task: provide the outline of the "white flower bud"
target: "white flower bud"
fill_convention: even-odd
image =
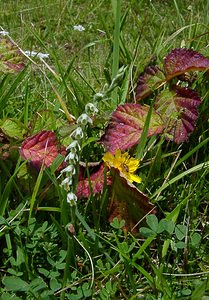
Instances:
[[[66,148],[67,152],[69,150],[74,153],[76,153],[78,149],[79,152],[81,149],[80,145],[79,145],[78,141],[74,140],[76,141],[74,141]]]
[[[24,54],[30,57],[37,57],[43,59],[45,58],[49,58],[49,54],[48,53],[44,53],[38,52],[40,53],[33,51],[26,51],[28,50],[24,51]]]
[[[92,120],[88,115],[84,113],[85,114],[81,114],[77,120],[77,124],[84,125],[84,126],[88,124],[88,123],[92,124]]]
[[[68,161],[70,165],[71,164],[76,164],[78,161],[78,155],[76,153],[72,152],[71,152],[66,156],[65,161]]]
[[[85,29],[82,25],[75,25],[73,26],[74,30],[81,32],[86,30]]]
[[[68,166],[62,170],[61,169],[61,173],[67,173],[68,177],[70,177],[74,175],[75,175],[76,171],[75,167],[72,165],[70,165]]]
[[[96,106],[92,103],[87,103],[85,107],[85,110],[87,114],[93,114],[98,113],[98,110]],[[103,96],[103,94],[99,93],[98,93],[93,97],[97,97],[95,96],[100,94],[101,99]]]
[[[77,197],[73,192],[69,192],[67,195],[67,201],[70,205],[71,206],[75,206],[77,201]]]
[[[61,186],[63,186],[66,191],[69,191],[70,189],[71,184],[72,186],[72,179],[68,177],[66,177],[62,182],[60,185]]]
[[[83,129],[80,127],[79,126],[76,130],[75,129],[71,135],[72,136],[77,140],[81,140],[84,136]]]
[[[93,98],[95,102],[97,102],[103,99],[104,98],[104,94],[99,92],[95,94]]]
[[[9,34],[9,32],[7,31],[2,30],[1,32],[0,30],[0,35],[5,36]]]

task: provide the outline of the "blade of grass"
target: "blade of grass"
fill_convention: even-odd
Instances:
[[[172,184],[186,176],[192,173],[197,172],[204,169],[209,167],[209,161],[202,163],[189,169],[170,180],[158,189],[151,197],[151,199],[154,199],[158,193],[162,192],[165,189]]]
[[[37,194],[40,186],[43,175],[44,167],[44,162],[43,162],[37,178],[34,188],[31,198],[30,203],[29,215],[28,220],[28,224],[30,224],[31,219],[35,203]]]
[[[174,168],[175,169],[180,165],[186,160],[190,157],[201,148],[209,142],[209,138],[207,138],[204,140],[196,146],[191,150],[184,155],[180,160],[178,160]]]
[[[115,0],[117,1],[112,1],[113,11],[115,16],[114,29],[113,51],[113,55],[112,72],[112,80],[115,78],[118,72],[119,66],[119,59],[120,41],[120,27],[121,9],[121,0]],[[116,88],[112,93],[112,97],[113,105],[116,107],[118,103],[117,102],[117,94],[118,92]]]
[[[21,83],[23,81],[26,71],[27,68],[26,68],[17,75],[12,83],[10,82],[8,82],[9,87],[8,91],[7,89],[5,89],[0,98],[0,112],[2,113],[7,103],[7,102],[12,94]]]
[[[0,216],[3,216],[5,212],[6,206],[7,208],[7,204],[9,197],[10,193],[11,193],[13,183],[15,186],[15,178],[17,174],[21,168],[23,164],[26,164],[26,162],[20,165],[21,161],[20,157],[19,159],[14,172],[13,175],[11,175],[5,186],[5,187],[1,196],[0,207]],[[20,194],[19,194],[20,196],[22,195]],[[22,196],[21,198],[23,198]]]
[[[136,153],[136,158],[140,160],[143,156],[144,149],[146,144],[147,140],[148,131],[151,118],[153,106],[153,102],[152,101],[148,112],[147,115],[143,130],[141,135],[140,140],[137,146]]]

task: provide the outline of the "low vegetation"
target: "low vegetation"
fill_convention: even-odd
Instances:
[[[99,1],[36,1],[3,1],[1,13],[0,50],[0,233],[1,246],[0,273],[1,279],[0,294],[2,300],[13,299],[163,299],[209,299],[208,214],[208,172],[209,166],[208,143],[208,99],[209,58],[208,45],[208,1]]]

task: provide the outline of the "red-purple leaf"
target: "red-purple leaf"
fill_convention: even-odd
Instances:
[[[66,150],[64,146],[58,147],[58,145],[55,133],[51,131],[42,131],[30,137],[25,140],[22,144],[20,149],[20,153],[23,158],[30,161],[33,165],[39,169],[40,169],[42,165],[43,163],[45,167],[49,167],[59,154],[62,154],[64,157],[66,153]]]
[[[162,92],[156,100],[155,104],[155,108],[161,115],[166,125],[166,130],[168,138],[175,141],[177,143],[181,143],[185,141],[194,129],[195,122],[198,116],[198,112],[197,108],[201,101],[201,100],[197,93],[193,90],[184,88],[176,87],[175,90],[170,91],[166,90]]]
[[[100,168],[95,170],[97,171],[93,173],[92,173],[88,179],[88,177],[86,178],[81,177],[79,180],[77,191],[77,196],[80,198],[88,198],[91,194],[96,194],[102,191],[104,186],[105,177],[105,173],[104,164],[101,164]],[[110,185],[111,183],[111,179],[106,173],[107,179],[107,183],[105,184]]]
[[[17,46],[7,39],[5,38],[0,38],[0,71],[6,73],[16,73],[22,71],[24,68],[24,57],[20,50],[19,50]]]
[[[166,77],[167,80],[171,80],[170,79],[186,72],[200,70],[205,70],[209,68],[209,59],[208,59],[201,54],[195,51],[188,49],[182,48],[178,48],[180,49],[174,49],[171,53],[167,55],[164,61],[164,70]]]
[[[116,216],[120,220],[125,220],[125,229],[129,231],[134,228],[137,223],[148,213],[155,213],[154,206],[149,200],[148,196],[143,193],[127,180],[119,170],[111,167],[112,179],[112,197],[111,202],[109,206],[109,220],[111,223]]]
[[[141,100],[152,94],[153,91],[157,89],[166,81],[165,76],[161,69],[157,66],[151,66],[146,68],[144,73],[141,75],[139,77],[136,89],[136,100]]]
[[[138,143],[144,126],[149,108],[148,106],[143,106],[139,104],[132,104],[128,104],[120,105],[117,109],[112,115],[109,126],[108,126],[104,135],[101,140],[103,143],[107,151],[109,151],[114,154],[117,149],[123,151],[130,148]],[[163,132],[164,124],[160,116],[153,110],[151,118],[150,125],[148,132],[148,136],[151,136]]]

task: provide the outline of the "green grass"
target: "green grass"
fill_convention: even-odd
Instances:
[[[134,89],[138,75],[149,64],[159,64],[172,49],[183,46],[194,49],[209,58],[208,45],[208,1],[180,1],[176,0],[160,1],[115,1],[60,1],[56,0],[10,1],[3,0],[1,4],[0,25],[18,45],[23,50],[31,50],[50,54],[45,64],[36,57],[20,74],[1,74],[0,93],[0,127],[5,119],[14,119],[22,125],[19,137],[12,138],[0,133],[0,276],[2,283],[0,287],[1,299],[160,299],[209,299],[208,211],[209,189],[208,164],[209,160],[208,147],[208,77],[200,72],[192,87],[201,95],[204,101],[199,108],[199,117],[194,130],[188,141],[180,145],[165,140],[163,136],[147,138],[148,117],[138,149],[131,151],[142,158],[139,174],[142,179],[141,190],[147,194],[156,207],[156,217],[149,217],[137,235],[123,231],[123,221],[115,220],[110,224],[107,217],[109,190],[105,185],[103,192],[87,199],[79,199],[76,206],[70,207],[66,200],[66,192],[60,186],[61,180],[56,170],[62,160],[57,159],[49,169],[41,168],[40,172],[20,157],[18,150],[24,139],[41,130],[55,130],[61,142],[66,146],[71,142],[69,135],[74,129],[73,120],[83,113],[87,103],[97,101],[99,111],[95,126],[88,128],[80,157],[83,162],[99,162],[104,154],[103,146],[94,142],[103,134],[111,113],[118,104],[135,101]],[[83,32],[75,31],[72,26],[80,24],[86,28]],[[69,223],[73,225],[75,231],[69,231]],[[76,189],[76,179],[72,188]]]

